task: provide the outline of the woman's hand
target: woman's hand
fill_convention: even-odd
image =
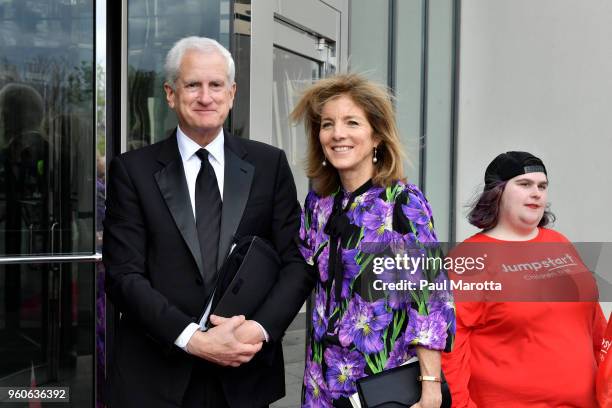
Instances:
[[[416,351],[419,361],[422,376],[432,376],[440,378],[441,374],[441,356],[439,351],[427,349],[421,346],[417,346]],[[431,381],[421,381],[422,390],[421,399],[410,408],[439,408],[442,402],[441,385],[439,382]]]
[[[439,408],[442,402],[441,387],[440,383],[436,382],[426,381],[422,381],[422,392],[421,399],[415,404],[410,408]]]

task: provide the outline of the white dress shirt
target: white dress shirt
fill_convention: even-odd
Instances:
[[[201,165],[201,161],[195,153],[203,147],[183,133],[181,129],[177,125],[177,140],[189,192],[190,200],[194,218],[196,217],[195,206],[195,195],[196,181]],[[225,157],[224,146],[224,133],[222,128],[216,137],[205,148],[209,154],[208,159],[215,173],[222,202],[223,200],[224,174]],[[183,331],[175,341],[177,346],[185,350],[188,342],[197,329],[202,329],[210,311],[210,302],[207,311],[199,325],[195,323],[190,323]],[[268,341],[269,337],[265,329],[259,323],[255,322],[259,326],[266,341]]]
[[[201,165],[201,161],[196,154],[202,147],[197,143],[186,135],[177,126],[177,138],[179,151],[181,156],[186,178],[194,218],[196,217],[195,206],[195,195],[196,181]],[[209,154],[208,158],[216,176],[222,202],[223,201],[224,169],[225,158],[224,149],[224,134],[222,129],[217,136],[205,148]]]

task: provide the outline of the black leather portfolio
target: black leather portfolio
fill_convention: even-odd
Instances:
[[[357,388],[360,401],[362,408],[408,408],[420,400],[421,392],[421,382],[416,379],[420,375],[420,366],[418,360],[417,361],[388,370],[357,380]],[[448,385],[442,375],[442,382],[441,386],[442,394],[442,401],[441,408],[450,408],[452,404],[450,392]]]
[[[221,270],[215,296],[212,307],[212,314],[224,317],[230,317],[236,315],[244,315],[247,319],[251,317],[262,303],[277,280],[280,267],[280,260],[275,250],[267,241],[255,236],[249,236],[239,240],[228,257]]]

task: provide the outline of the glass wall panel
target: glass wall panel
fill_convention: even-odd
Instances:
[[[433,210],[438,238],[443,241],[451,240],[451,212],[455,208],[451,203],[452,173],[453,154],[452,150],[453,124],[452,120],[453,102],[453,57],[454,35],[453,27],[454,15],[454,0],[433,0],[429,2],[429,12],[427,92],[426,123],[425,170],[425,190]]]
[[[176,41],[187,36],[203,36],[215,39],[229,49],[230,2],[213,0],[178,0],[174,1],[148,0],[131,0],[128,4],[128,74],[127,151],[154,143],[165,138],[176,125],[176,118],[167,105],[163,88],[164,72],[163,67],[166,54]]]
[[[95,243],[95,187],[96,183],[94,138],[95,120],[94,96],[96,69],[94,58],[94,0],[5,0],[0,3],[0,258],[28,255],[92,254]],[[39,386],[71,386],[72,406],[93,406],[94,265],[90,264],[0,264],[0,386],[30,386],[33,380]]]
[[[350,4],[349,25],[349,71],[364,74],[370,78],[384,85],[388,84],[389,6],[389,0],[352,0]]]
[[[396,1],[396,37],[394,42],[395,46],[396,65],[394,68],[396,105],[396,116],[402,144],[407,155],[404,165],[405,174],[409,181],[415,184],[419,184],[420,176],[420,155],[422,143],[422,107],[423,87],[422,78],[423,72],[422,37],[423,23],[423,0]]]
[[[401,140],[408,157],[405,163],[405,174],[409,181],[419,185],[424,191],[433,208],[438,235],[441,240],[448,240],[452,235],[451,219],[453,210],[452,199],[453,144],[454,28],[454,14],[455,0],[352,0],[350,11],[349,65],[352,72],[360,72],[383,84],[391,84],[394,88],[396,113]],[[390,9],[394,14],[389,18]]]
[[[231,131],[235,136],[244,137],[248,137],[249,133],[250,94],[251,32],[251,0],[238,0],[234,2],[234,28],[232,53],[236,66],[236,72],[235,79],[237,86],[237,90],[235,95],[235,99],[231,113]]]
[[[273,55],[274,59],[273,68],[273,135],[272,144],[284,150],[286,154],[296,183],[299,203],[303,203],[308,193],[309,183],[304,171],[304,163],[307,141],[303,125],[293,126],[289,121],[289,114],[293,109],[300,95],[301,91],[320,77],[320,65],[316,62],[294,53],[274,46]]]
[[[349,63],[351,72],[361,73],[383,85],[394,83],[395,104],[397,120],[402,145],[406,154],[404,165],[405,175],[411,183],[419,184],[420,176],[420,156],[422,141],[422,83],[423,61],[422,54],[423,32],[422,14],[425,0],[404,0],[392,2],[386,0],[371,1],[361,0],[352,0],[351,5],[350,20]],[[393,27],[390,27],[389,11],[391,2],[395,13],[392,19]],[[393,74],[393,82],[389,76],[390,70]],[[389,63],[395,63],[389,71]],[[388,38],[391,33],[395,38]],[[367,30],[360,29],[367,26]]]
[[[77,407],[92,407],[94,399],[94,364],[93,359],[95,314],[93,305],[95,270],[93,264],[34,264],[16,265],[0,265],[0,387],[31,387],[33,380],[38,388],[55,386],[70,387],[70,403],[65,405]],[[29,406],[27,402],[17,406]]]
[[[0,255],[17,255],[75,253],[92,253],[94,246],[94,115],[94,89],[95,69],[94,65],[93,0],[10,0],[0,3]]]

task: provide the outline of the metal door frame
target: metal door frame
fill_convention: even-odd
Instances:
[[[330,62],[322,51],[317,51],[317,40],[334,44],[336,52],[334,64],[337,72],[346,72],[348,57],[348,0],[259,0],[252,3],[251,28],[251,50],[250,83],[249,138],[271,144],[273,120],[272,109],[273,53],[274,45],[326,65]]]

